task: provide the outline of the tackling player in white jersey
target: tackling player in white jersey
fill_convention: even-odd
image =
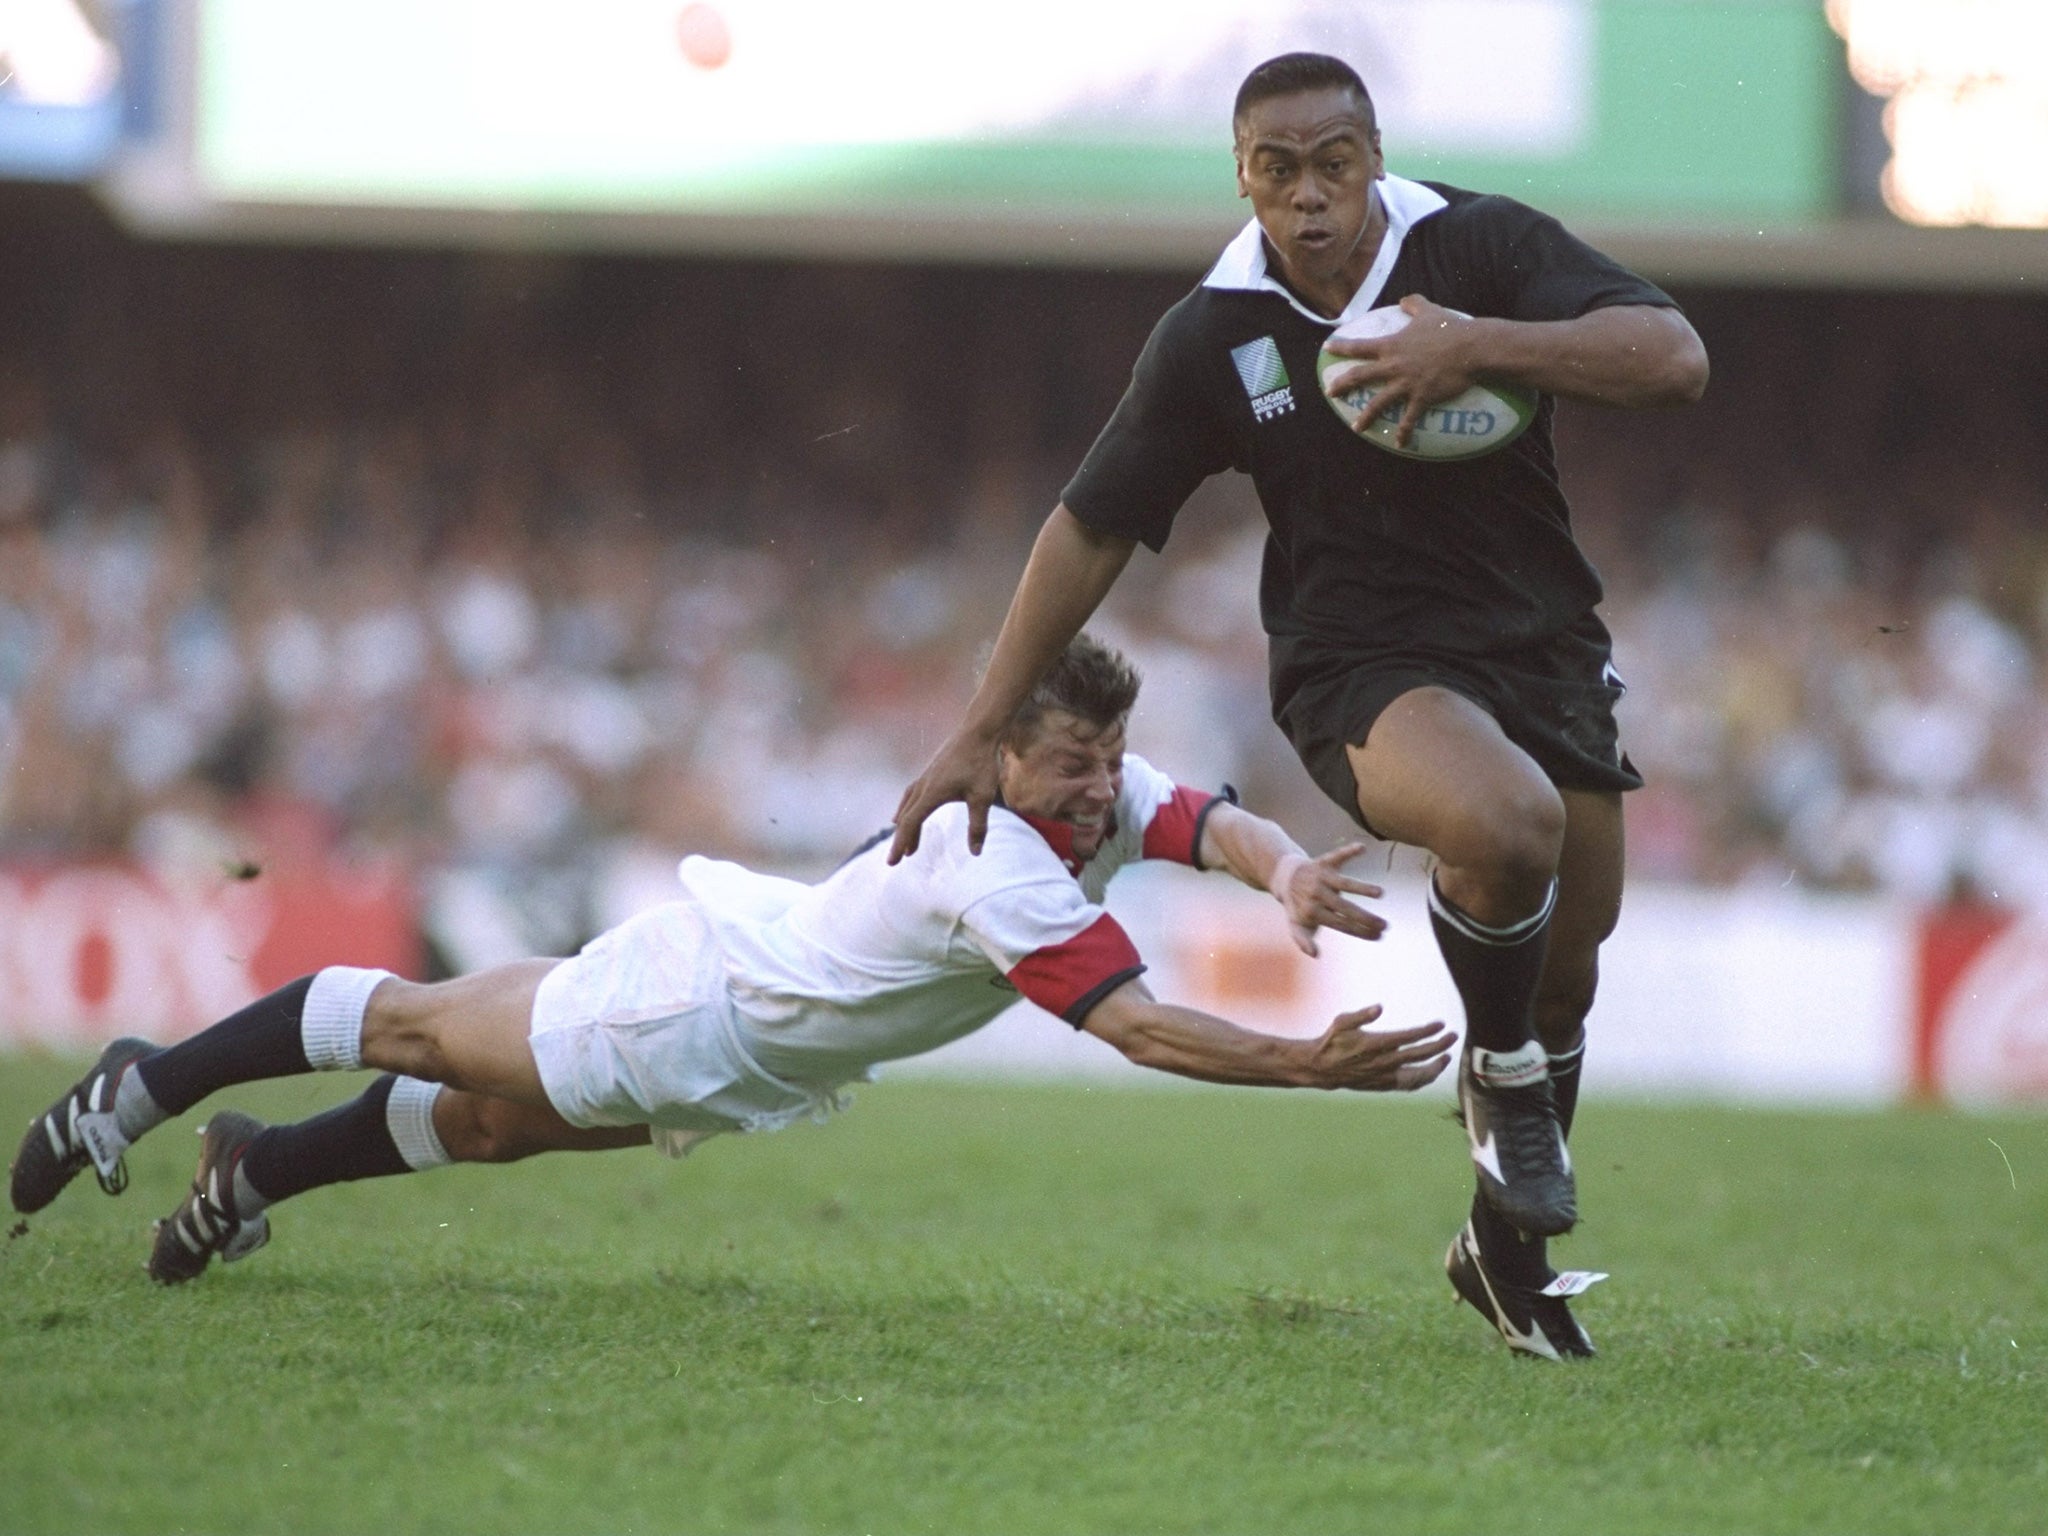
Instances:
[[[839,1107],[838,1089],[884,1062],[928,1051],[987,1024],[1020,994],[1146,1066],[1208,1081],[1259,1086],[1412,1091],[1440,1075],[1454,1041],[1440,1024],[1370,1032],[1377,1005],[1339,1015],[1317,1039],[1272,1037],[1151,996],[1133,943],[1099,903],[1114,872],[1141,857],[1223,869],[1278,899],[1297,945],[1313,956],[1319,927],[1376,939],[1385,923],[1350,899],[1382,893],[1340,872],[1360,844],[1309,858],[1280,827],[1219,797],[1181,787],[1124,748],[1139,678],[1123,657],[1083,635],[1071,643],[1016,715],[998,747],[1001,794],[980,856],[968,853],[963,805],[938,812],[963,821],[918,860],[891,866],[882,837],[815,887],[692,856],[680,866],[684,896],[626,921],[568,960],[528,960],[436,985],[339,965],[300,979],[176,1047],[117,1040],[81,1082],[31,1124],[11,1171],[15,1209],[39,1211],[88,1165],[111,1194],[124,1185],[123,1152],[144,1133],[230,1084],[327,1069],[380,1068],[386,1073],[359,1098],[301,1124],[271,1127],[231,1110],[210,1118],[192,1194],[157,1227],[148,1270],[164,1284],[196,1278],[215,1255],[236,1260],[268,1240],[268,1206],[323,1184],[466,1162],[509,1162],[541,1152],[653,1144],[674,1156],[721,1132],[771,1129]]]

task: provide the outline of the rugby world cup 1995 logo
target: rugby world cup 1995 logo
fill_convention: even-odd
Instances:
[[[1288,374],[1274,338],[1269,334],[1231,350],[1232,361],[1248,395],[1256,420],[1265,421],[1294,410],[1295,403]]]

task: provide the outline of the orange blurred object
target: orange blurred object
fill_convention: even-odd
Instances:
[[[677,40],[682,53],[689,63],[701,69],[716,70],[725,64],[731,56],[732,42],[730,29],[722,14],[714,6],[694,2],[683,9],[677,18]]]

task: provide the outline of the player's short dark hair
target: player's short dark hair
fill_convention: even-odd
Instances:
[[[1141,683],[1140,673],[1122,653],[1083,632],[1073,639],[1010,720],[1001,741],[1015,751],[1030,743],[1046,713],[1056,710],[1064,711],[1091,725],[1104,730],[1123,723],[1135,703]]]
[[[1377,133],[1376,109],[1361,77],[1349,64],[1333,56],[1310,52],[1293,52],[1269,59],[1255,67],[1243,80],[1235,98],[1232,121],[1234,134],[1241,134],[1250,108],[1266,100],[1311,90],[1344,89],[1355,95],[1363,109],[1369,132]]]

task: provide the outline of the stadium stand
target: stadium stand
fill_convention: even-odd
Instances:
[[[569,945],[655,891],[684,847],[818,871],[878,827],[965,690],[1027,542],[1121,385],[1151,318],[1185,283],[1133,274],[134,244],[70,191],[0,187],[0,858],[130,856],[155,865],[395,850],[421,870],[431,930],[451,966]],[[1649,879],[1890,890],[1923,902],[1981,890],[2048,907],[2048,442],[2033,428],[2048,385],[2048,306],[2020,298],[1705,290],[1682,294],[1728,380],[1686,417],[1617,420],[1571,407],[1559,426],[1568,481],[1630,684],[1625,739],[1653,785],[1631,805],[1631,861]],[[1259,518],[1244,489],[1223,488],[1193,507],[1165,560],[1140,560],[1113,625],[1149,672],[1147,741],[1310,831],[1341,832],[1265,721],[1262,644],[1249,600]]]

